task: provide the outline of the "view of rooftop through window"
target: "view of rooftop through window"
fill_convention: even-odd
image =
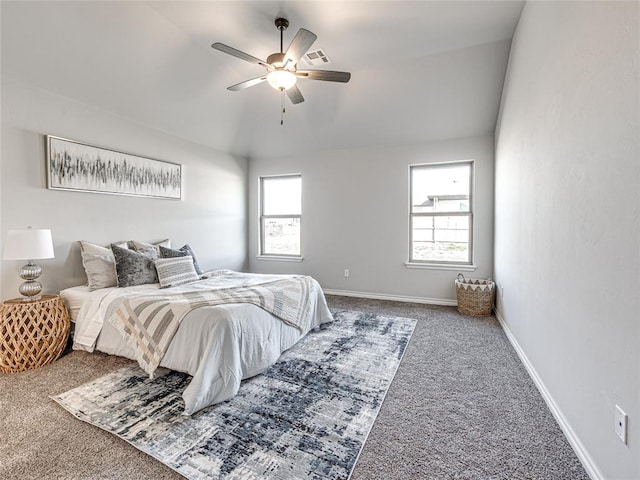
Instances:
[[[453,163],[411,166],[411,204],[410,261],[449,263],[471,263],[471,190],[472,162],[459,162]]]

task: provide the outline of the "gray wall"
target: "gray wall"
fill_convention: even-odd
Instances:
[[[452,304],[455,300],[454,280],[458,270],[409,269],[404,266],[408,256],[408,228],[409,164],[475,159],[475,263],[478,269],[466,275],[485,277],[492,275],[493,209],[493,136],[441,141],[389,148],[372,148],[334,151],[277,158],[251,158],[249,173],[249,269],[256,272],[304,273],[314,276],[324,288],[352,294]],[[260,260],[256,258],[258,251],[258,185],[260,176],[301,172],[303,187],[302,251],[304,259],[302,263]],[[350,278],[343,277],[344,269],[350,269]]]
[[[496,137],[495,277],[505,290],[498,300],[498,311],[534,377],[593,478],[640,479],[640,219],[639,73],[638,2],[527,2],[514,38]],[[617,403],[629,416],[628,446],[623,444],[614,434],[614,408]]]
[[[54,239],[55,259],[39,261],[44,271],[41,280],[47,293],[86,282],[76,241],[81,239],[101,244],[122,240],[154,241],[169,237],[176,248],[190,242],[203,268],[230,268],[240,270],[246,267],[247,236],[246,227],[246,187],[247,161],[164,134],[77,102],[3,78],[2,85],[2,123],[0,207],[2,242],[8,229],[19,229],[30,225],[36,228],[50,228]],[[50,190],[46,189],[45,134],[51,134],[117,150],[183,164],[183,201]],[[20,261],[2,261],[1,292],[4,299],[18,296]]]

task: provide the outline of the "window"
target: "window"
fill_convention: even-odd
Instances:
[[[301,175],[287,175],[284,176],[260,177],[260,184],[261,199],[260,208],[260,255],[284,256],[301,257],[300,231],[301,219]]]
[[[473,161],[437,164],[410,166],[410,228],[409,263],[472,264],[472,203]]]

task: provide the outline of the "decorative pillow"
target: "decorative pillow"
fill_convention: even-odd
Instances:
[[[80,246],[82,253],[88,253],[94,255],[111,255],[110,248],[101,246],[85,241],[79,241]]]
[[[171,244],[169,239],[166,239],[156,243],[150,243],[140,242],[133,240],[129,242],[130,247],[137,252],[142,253],[154,259],[161,257],[159,248],[162,247],[170,248]]]
[[[89,289],[91,291],[104,288],[117,286],[117,278],[115,264],[115,259],[111,249],[103,247],[84,241],[79,241],[81,252],[82,261],[87,277]]]
[[[115,260],[112,254],[103,256],[90,254],[81,252],[82,261],[88,280],[89,291],[110,287],[117,286],[117,278],[115,264]]]
[[[194,253],[189,244],[186,244],[178,250],[167,248],[163,246],[159,246],[160,254],[160,258],[170,258],[190,256],[192,257],[195,270],[199,276],[203,274],[198,264]]]
[[[152,258],[141,253],[131,250],[115,246],[111,246],[115,259],[118,287],[125,287],[138,285],[158,283],[157,271]]]
[[[193,258],[189,255],[185,256],[168,258],[162,258],[155,260],[155,264],[158,274],[160,284],[160,288],[166,288],[190,283],[194,281],[199,280],[199,276],[195,270],[194,265]]]

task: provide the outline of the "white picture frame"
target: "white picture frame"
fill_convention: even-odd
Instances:
[[[178,200],[182,200],[182,165],[149,158],[105,148],[90,145],[77,141],[51,135],[46,135],[47,175],[47,189],[107,194],[136,196]]]

